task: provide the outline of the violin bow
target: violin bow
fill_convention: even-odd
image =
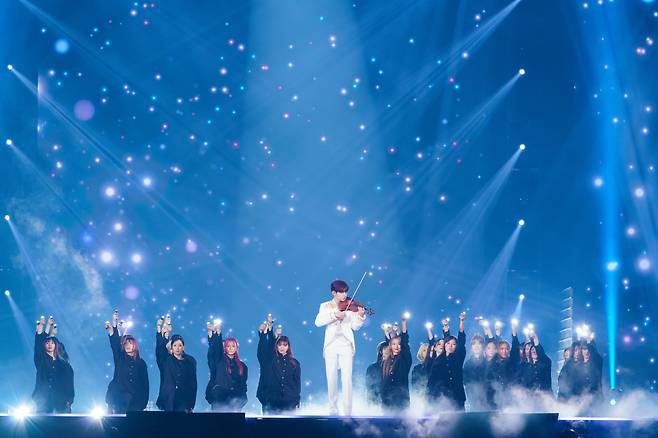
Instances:
[[[360,280],[349,303],[347,307],[349,310],[349,308],[352,304],[361,285],[368,272],[369,271],[365,271]]]

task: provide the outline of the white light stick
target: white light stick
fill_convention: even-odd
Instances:
[[[512,326],[516,328],[516,326],[517,328],[519,323],[518,319],[515,318],[511,320],[511,322]]]
[[[411,316],[410,312],[406,311],[403,313],[403,317],[406,321],[407,320],[411,318]]]
[[[433,323],[428,321],[428,322],[425,323],[425,327],[427,330],[431,330],[433,327]]]

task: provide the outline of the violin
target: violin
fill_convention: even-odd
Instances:
[[[343,301],[338,303],[339,310],[342,312],[347,311],[358,312],[358,307],[363,307],[367,315],[374,315],[374,310],[370,308],[366,308],[363,303],[359,301],[355,301],[355,297],[365,278],[368,272],[367,270],[361,278],[356,288],[352,297],[348,297]]]
[[[372,315],[376,312],[371,308],[367,308],[361,301],[354,300],[354,297],[347,297],[347,299],[338,303],[339,310],[342,312],[347,311],[358,312],[358,307],[364,307],[365,311],[368,316]]]

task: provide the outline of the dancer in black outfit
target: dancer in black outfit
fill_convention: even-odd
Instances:
[[[427,389],[427,381],[428,377],[425,363],[431,347],[429,342],[421,343],[417,353],[417,357],[420,362],[413,367],[411,373],[411,388],[414,393],[422,398],[426,397]],[[427,331],[428,341],[432,341],[434,337],[432,330],[432,323],[427,323],[425,327]]]
[[[221,323],[212,326],[208,324],[208,341],[209,345],[208,360],[211,376],[206,391],[206,399],[211,405],[213,411],[241,412],[247,402],[247,386],[248,370],[247,365],[242,362],[239,357],[237,340],[233,338],[222,339]]]
[[[145,409],[149,399],[149,384],[147,367],[145,362],[140,356],[137,340],[132,336],[125,334],[121,336],[118,325],[119,317],[118,310],[114,310],[112,323],[106,321],[106,329],[108,333],[114,361],[114,373],[113,378],[108,387],[105,400],[108,405],[110,414],[124,414],[128,411],[140,411]]]
[[[156,360],[161,376],[159,394],[156,404],[158,408],[165,411],[192,412],[195,406],[197,389],[196,366],[196,360],[184,352],[184,341],[181,335],[173,334],[168,342],[171,325],[168,315],[167,321],[162,329],[163,319],[158,320],[156,338]]]
[[[369,404],[377,406],[381,405],[381,391],[382,369],[382,365],[384,350],[388,348],[388,340],[380,342],[377,346],[377,357],[376,361],[368,366],[366,370],[365,380],[366,392],[366,399]]]
[[[466,399],[463,382],[463,369],[466,352],[465,344],[466,340],[464,330],[464,322],[465,314],[463,311],[459,317],[459,332],[457,338],[453,336],[449,335],[444,339],[445,344],[444,346],[445,352],[443,356],[434,361],[429,372],[428,387],[428,392],[431,399],[437,399],[440,397],[445,397],[455,405],[458,410],[464,410],[464,404]],[[445,323],[444,324],[444,333],[449,333]]]
[[[486,395],[486,388],[485,379],[487,362],[485,358],[484,345],[484,339],[481,335],[477,334],[471,338],[471,354],[469,358],[465,363],[463,372],[465,388],[470,410],[474,411],[487,410]]]
[[[494,359],[488,365],[486,379],[491,386],[487,397],[490,404],[495,408],[497,405],[496,398],[500,399],[504,402],[507,395],[507,391],[510,386],[517,382],[517,375],[520,362],[520,347],[516,332],[517,326],[513,322],[512,327],[512,342],[511,349],[509,343],[503,339],[499,341],[497,347],[497,353]],[[489,337],[486,342],[493,341],[493,338]]]
[[[293,357],[292,347],[289,338],[286,336],[275,337],[270,330],[265,341],[267,345],[263,362],[265,364],[264,371],[268,377],[265,380],[265,397],[268,402],[268,408],[269,412],[274,414],[292,411],[299,407],[301,396],[301,366],[298,360]]]
[[[528,360],[521,365],[520,378],[522,386],[528,390],[550,392],[551,390],[551,360],[546,354],[542,346],[539,342],[538,335],[533,331],[528,356]]]
[[[405,409],[409,407],[410,400],[409,389],[409,373],[412,363],[411,353],[409,347],[409,340],[407,332],[407,321],[404,314],[401,321],[401,333],[398,335],[394,333],[389,341],[390,355],[382,361],[381,376],[381,393],[382,405],[388,409]]]
[[[582,368],[580,385],[582,388],[582,393],[593,397],[593,403],[599,402],[603,398],[602,385],[602,358],[597,349],[592,334],[581,347],[582,357]]]
[[[259,329],[258,359],[260,366],[259,388],[260,396],[256,395],[261,402],[263,413],[276,414],[293,410],[299,406],[301,395],[301,365],[293,356],[292,349],[288,337],[282,336],[278,329],[273,331],[273,320],[270,313],[266,323],[262,324]]]
[[[564,349],[563,354],[564,362],[558,376],[558,401],[567,402],[572,397],[573,391],[574,360],[573,359],[573,344],[571,347]]]
[[[32,396],[38,413],[70,413],[72,404],[74,400],[74,374],[63,345],[56,339],[57,329],[53,316],[49,317],[47,323],[43,315],[37,323],[34,348],[34,362],[37,372],[35,386]]]

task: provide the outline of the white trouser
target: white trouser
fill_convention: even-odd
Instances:
[[[337,404],[338,400],[337,382],[338,378],[338,369],[341,369],[341,376],[343,396],[343,405],[344,415],[348,416],[351,415],[352,405],[352,375],[353,353],[352,345],[346,338],[340,337],[332,342],[324,351],[324,355],[328,388],[328,395],[330,406],[330,415],[338,415],[338,408]]]

